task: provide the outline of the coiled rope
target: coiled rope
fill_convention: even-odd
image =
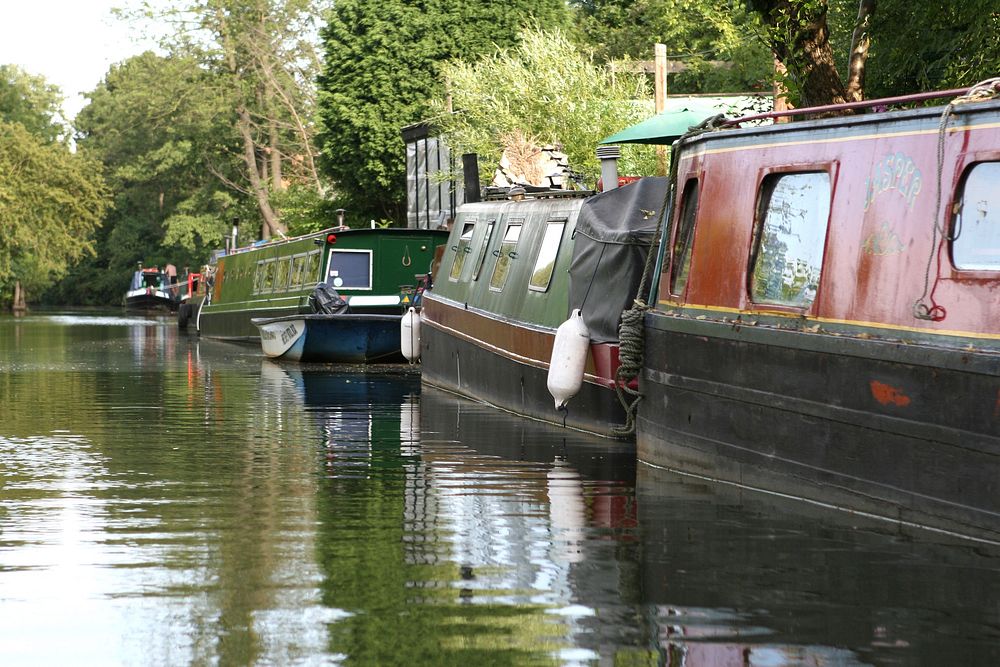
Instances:
[[[947,310],[935,302],[934,295],[940,273],[940,250],[938,236],[943,240],[953,241],[957,236],[949,236],[947,229],[947,223],[941,220],[942,189],[945,139],[948,122],[954,109],[958,105],[990,99],[1000,95],[1000,76],[979,82],[964,94],[950,101],[942,112],[938,129],[936,176],[936,189],[931,248],[926,262],[923,290],[920,297],[914,302],[912,309],[914,318],[938,322],[946,318]],[[938,272],[931,288],[931,267],[936,256],[938,260]]]
[[[643,397],[640,391],[629,386],[628,382],[640,374],[643,366],[645,342],[643,325],[645,313],[652,308],[644,301],[653,265],[657,256],[662,233],[672,207],[677,171],[676,148],[689,138],[720,128],[725,116],[719,113],[692,127],[676,141],[672,148],[668,184],[655,231],[647,255],[641,280],[632,307],[622,312],[619,328],[619,366],[616,373],[616,393],[625,412],[625,424],[620,427],[613,427],[613,434],[623,438],[635,434],[637,408]]]

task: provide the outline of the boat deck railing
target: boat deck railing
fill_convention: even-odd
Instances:
[[[592,190],[581,190],[549,189],[541,187],[533,187],[527,188],[518,186],[510,188],[506,187],[491,186],[483,189],[483,201],[503,201],[510,200],[519,201],[529,199],[567,199],[586,198],[596,193]]]
[[[925,102],[931,100],[960,97],[985,86],[995,94],[1000,94],[1000,78],[988,80],[970,87],[928,92],[827,105],[773,111],[722,121],[721,127],[738,127],[745,123],[766,120],[773,120],[798,116],[816,116],[863,109],[880,110],[892,106]]]

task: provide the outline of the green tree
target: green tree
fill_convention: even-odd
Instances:
[[[22,124],[0,121],[0,219],[0,293],[4,302],[9,303],[18,282],[30,295],[38,292],[63,276],[74,262],[93,251],[92,234],[100,224],[107,202],[100,164],[86,156],[83,151],[72,152],[63,144],[50,142],[31,133]]]
[[[492,52],[496,45],[512,45],[523,22],[535,20],[550,26],[566,25],[569,15],[563,0],[523,0],[468,2],[464,0],[441,0],[431,3],[420,0],[339,0],[327,15],[327,26],[321,31],[324,60],[319,80],[319,144],[325,170],[337,185],[339,203],[356,217],[402,221],[405,213],[405,160],[400,128],[427,118],[433,109],[432,99],[445,96],[445,82],[439,74],[440,65],[455,58],[472,59]],[[507,82],[508,87],[520,82]]]
[[[670,93],[739,92],[771,87],[773,65],[771,55],[761,40],[754,39],[755,23],[752,16],[738,3],[722,3],[705,0],[569,0],[579,15],[578,30],[582,40],[593,47],[598,58],[607,61],[624,58],[651,60],[654,42],[667,45],[668,59],[681,62],[686,68],[669,78]]]
[[[172,25],[173,29],[162,42],[163,49],[178,57],[195,59],[212,78],[215,87],[224,90],[232,129],[238,140],[237,156],[243,170],[226,183],[254,202],[261,220],[261,237],[287,232],[280,207],[286,189],[296,190],[288,200],[301,207],[305,193],[311,194],[311,202],[318,206],[328,190],[317,171],[313,127],[314,81],[318,62],[313,37],[317,34],[313,23],[325,4],[322,0],[176,0],[168,6],[145,4],[138,17]]]
[[[64,139],[67,132],[61,121],[61,106],[63,99],[58,87],[46,82],[43,77],[31,75],[15,65],[0,65],[0,120],[19,123],[32,134],[44,141],[51,143]]]
[[[601,139],[650,115],[653,106],[645,76],[633,74],[612,74],[610,68],[596,63],[559,31],[523,30],[517,47],[498,51],[475,62],[457,61],[444,66],[442,72],[449,82],[456,113],[440,115],[437,122],[455,151],[478,153],[488,164],[497,164],[510,137],[522,133],[537,143],[561,143],[573,170],[583,174],[588,185],[593,186],[601,169],[594,150]],[[652,174],[655,168],[655,156],[649,147],[623,146],[622,174]]]
[[[872,22],[871,58],[866,83],[869,97],[881,97],[930,90],[968,86],[1000,74],[1000,8],[994,0],[969,0],[959,3],[905,2],[901,0],[881,0]]]
[[[1000,60],[1000,8],[989,0],[972,0],[962,3],[891,0],[743,0],[760,18],[764,38],[788,72],[784,82],[793,103],[804,106],[859,100],[865,97],[889,96],[970,85],[997,75],[997,64]]]
[[[50,294],[51,299],[64,302],[113,303],[124,289],[136,262],[198,266],[207,259],[210,248],[219,247],[231,224],[239,223],[243,241],[284,233],[287,221],[316,216],[325,200],[326,188],[317,171],[313,138],[313,80],[317,65],[314,19],[319,13],[320,0],[176,0],[171,3],[148,3],[125,17],[140,23],[149,19],[172,28],[160,43],[165,56],[147,53],[113,66],[77,119],[80,144],[98,154],[107,167],[116,202],[97,241],[98,253]]]
[[[849,77],[845,80],[838,69],[828,16],[829,8],[827,0],[746,0],[747,6],[757,13],[763,27],[766,43],[783,66],[785,74],[782,82],[792,103],[798,106],[816,106],[857,100],[863,96],[864,66],[867,57],[869,40],[866,28],[876,4],[875,0],[861,0],[855,35],[857,42],[850,50]]]
[[[241,218],[256,224],[257,216],[242,205],[238,194],[223,183],[237,180],[237,161],[231,156],[240,146],[231,128],[227,91],[193,58],[163,57],[148,51],[114,66],[90,96],[90,103],[77,115],[77,144],[102,161],[115,201],[97,241],[97,256],[82,263],[48,298],[62,302],[83,303],[117,303],[137,262],[198,266],[206,259],[211,248],[219,247],[232,220]]]

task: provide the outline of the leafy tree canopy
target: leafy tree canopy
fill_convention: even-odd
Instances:
[[[99,164],[85,155],[84,151],[70,152],[65,145],[47,141],[31,133],[22,124],[0,121],[0,188],[0,219],[3,231],[0,235],[0,292],[8,302],[14,281],[20,281],[29,293],[45,288],[64,275],[72,263],[93,252],[92,234],[100,224],[107,204],[107,195]]]
[[[0,120],[19,123],[32,134],[47,142],[57,142],[66,136],[66,128],[61,121],[61,106],[63,99],[58,87],[47,83],[43,77],[31,75],[15,65],[0,65]]]
[[[219,247],[233,217],[246,214],[220,178],[235,179],[232,154],[236,149],[236,139],[231,130],[232,117],[225,87],[218,86],[214,78],[194,59],[145,53],[113,66],[76,119],[78,145],[103,161],[114,196],[114,208],[108,212],[106,230],[98,240],[98,259],[81,267],[80,271],[100,277],[86,282],[86,289],[74,291],[74,285],[85,283],[74,276],[61,294],[63,301],[117,303],[137,262],[199,266],[212,248]]]
[[[324,58],[322,73],[318,79],[319,95],[320,149],[327,174],[337,183],[339,201],[352,217],[403,220],[405,208],[405,158],[399,130],[409,124],[426,119],[432,111],[432,99],[444,97],[445,84],[438,71],[443,63],[458,58],[470,60],[493,51],[496,45],[513,45],[523,22],[534,20],[550,26],[565,26],[570,16],[563,0],[521,0],[470,2],[463,0],[439,0],[433,3],[414,0],[386,0],[375,3],[364,0],[339,0],[327,15],[327,24],[321,33]]]
[[[234,151],[227,156],[241,170],[222,179],[238,196],[255,204],[260,221],[260,235],[266,238],[287,228],[281,207],[285,189],[298,190],[291,197],[297,205],[305,201],[309,192],[314,207],[325,197],[328,188],[316,169],[314,139],[314,81],[319,62],[314,48],[318,37],[315,22],[328,2],[324,0],[174,0],[168,3],[146,3],[136,18],[170,24],[173,29],[161,41],[161,47],[172,56],[196,61],[210,79],[213,88],[224,93],[222,112],[228,114],[231,134],[237,138]]]
[[[997,75],[1000,58],[1000,8],[991,0],[972,0],[960,3],[945,3],[905,0],[743,0],[759,19],[760,33],[787,70],[784,83],[792,103],[813,105],[865,97],[881,97],[966,86]]]
[[[580,15],[578,29],[582,42],[592,46],[598,58],[607,61],[625,58],[648,60],[652,58],[653,43],[666,44],[669,60],[681,62],[687,68],[669,78],[670,93],[741,92],[770,88],[773,68],[772,57],[763,42],[755,37],[756,26],[754,17],[738,2],[712,2],[708,0],[569,0]]]
[[[969,86],[986,79],[1000,75],[1000,7],[995,0],[965,0],[961,2],[917,2],[897,0],[880,0],[872,21],[872,43],[867,75],[868,97],[879,97],[931,90]],[[847,9],[857,8],[852,1]]]
[[[498,51],[473,63],[457,61],[444,66],[442,72],[450,82],[455,114],[442,113],[436,121],[451,146],[458,151],[478,153],[484,165],[497,165],[505,145],[519,133],[524,133],[537,144],[561,144],[573,170],[584,175],[588,186],[593,187],[601,170],[594,150],[602,138],[649,116],[652,109],[647,81],[643,75],[622,73],[612,74],[610,69],[593,61],[561,32],[532,29],[523,31],[516,47]],[[648,147],[623,146],[622,173],[649,174],[655,172],[654,155]]]
[[[146,53],[113,66],[78,117],[79,143],[98,155],[107,168],[116,201],[98,238],[98,256],[79,268],[80,273],[99,277],[86,283],[71,275],[50,299],[82,303],[116,303],[137,261],[195,267],[207,260],[210,249],[220,247],[231,225],[238,222],[242,242],[284,231],[287,220],[313,216],[325,200],[327,187],[316,172],[313,134],[316,21],[324,0],[175,0],[142,4],[138,10],[123,14],[140,25],[147,21],[170,27],[160,44],[162,54]]]

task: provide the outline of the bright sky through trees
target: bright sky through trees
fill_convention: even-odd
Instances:
[[[91,91],[107,73],[110,65],[154,46],[152,41],[145,38],[130,25],[111,14],[112,7],[133,7],[138,0],[33,0],[24,2],[2,1],[3,17],[0,23],[0,64],[16,64],[30,73],[43,76],[50,83],[60,87],[65,97],[64,110],[67,118],[72,119],[87,101],[81,94]]]

